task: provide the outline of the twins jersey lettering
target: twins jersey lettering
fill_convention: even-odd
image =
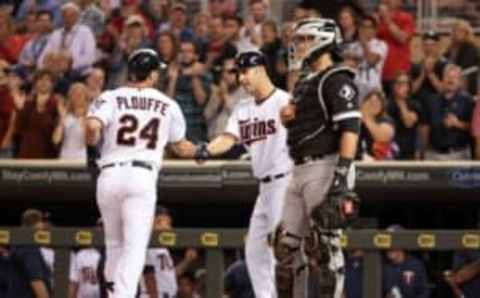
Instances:
[[[168,249],[164,248],[155,248],[147,250],[146,266],[152,266],[154,269],[154,273],[156,282],[157,290],[159,294],[159,298],[165,296],[165,294],[169,297],[175,297],[177,290],[177,283],[175,266],[172,258]],[[143,282],[142,285],[142,293],[146,293],[146,290]],[[149,297],[144,295],[141,297]]]
[[[78,284],[78,289],[76,298],[100,298],[100,287],[98,278],[97,273],[98,264],[100,260],[100,253],[96,249],[92,248],[82,249],[72,256],[70,272],[70,281]]]
[[[163,157],[164,147],[169,142],[177,142],[184,139],[186,128],[185,120],[180,108],[176,102],[154,88],[141,88],[124,87],[102,93],[90,107],[88,117],[96,118],[102,122],[104,127],[104,142],[101,147],[101,158],[98,163],[101,166],[109,163],[136,160],[151,162],[160,168]]]
[[[276,89],[269,97],[259,104],[255,102],[253,97],[243,100],[235,106],[234,110],[229,119],[225,132],[234,136],[248,148],[252,158],[252,167],[254,176],[258,178],[262,178],[268,175],[273,175],[288,172],[291,167],[291,161],[289,157],[286,141],[286,130],[280,120],[280,109],[289,102],[290,96],[288,93],[280,89]]]

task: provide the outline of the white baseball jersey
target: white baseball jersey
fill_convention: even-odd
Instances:
[[[83,249],[77,252],[73,257],[71,261],[70,274],[70,281],[78,284],[78,289],[76,298],[100,298],[100,286],[98,278],[97,273],[98,264],[100,260],[100,254],[97,249],[91,248]]]
[[[254,176],[258,178],[263,178],[269,175],[274,175],[290,171],[292,164],[288,151],[287,142],[287,132],[280,119],[280,109],[288,103],[291,96],[286,92],[280,89],[275,89],[271,95],[259,104],[255,102],[253,97],[243,100],[235,106],[234,110],[229,119],[225,132],[234,136],[247,147],[251,155],[252,167]]]
[[[146,266],[151,266],[154,268],[154,272],[158,294],[159,292],[161,298],[163,294],[167,294],[169,298],[176,296],[177,290],[177,283],[175,267],[173,260],[168,249],[164,248],[156,248],[147,250]],[[143,288],[142,291],[144,293],[147,291]],[[145,286],[142,282],[142,288]]]
[[[53,249],[48,247],[42,247],[41,246],[40,251],[45,262],[52,273],[54,272],[54,264],[55,254]]]
[[[111,163],[136,160],[150,162],[157,165],[160,170],[165,145],[169,142],[177,142],[185,138],[186,127],[185,120],[180,108],[177,103],[156,89],[150,88],[122,87],[114,90],[103,92],[89,108],[88,118],[96,118],[102,122],[104,127],[104,142],[101,147],[101,158],[98,162],[99,166]]]

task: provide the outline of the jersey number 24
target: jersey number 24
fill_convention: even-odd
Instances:
[[[117,143],[120,145],[131,146],[135,146],[138,138],[142,139],[147,140],[146,147],[152,150],[156,149],[158,137],[158,132],[160,124],[160,118],[151,118],[140,130],[138,134],[139,122],[135,115],[129,114],[125,114],[118,120],[122,124],[117,134]]]

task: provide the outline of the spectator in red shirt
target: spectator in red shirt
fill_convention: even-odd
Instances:
[[[388,46],[388,51],[383,71],[382,79],[384,84],[384,91],[390,95],[391,85],[398,72],[402,71],[408,73],[411,67],[410,46],[410,41],[415,31],[415,23],[413,17],[409,14],[401,9],[403,0],[382,0],[378,10],[379,23],[378,32],[378,38],[384,40]]]
[[[14,33],[14,25],[12,17],[7,13],[1,10],[0,15],[0,60],[4,60],[11,64],[15,64],[17,61],[21,51],[28,39],[20,35]]]
[[[57,98],[53,95],[54,79],[53,74],[45,70],[40,70],[34,75],[33,88],[30,98],[27,101],[25,95],[16,98],[16,106],[18,110],[18,115],[16,121],[16,132],[20,138],[19,151],[18,158],[55,158],[58,153],[52,141],[52,135],[58,119],[57,104]]]
[[[7,70],[7,63],[1,63],[0,66],[0,158],[8,158],[12,157],[12,139],[14,119],[15,115],[14,112],[14,108],[13,99],[11,95],[9,80],[6,70]]]

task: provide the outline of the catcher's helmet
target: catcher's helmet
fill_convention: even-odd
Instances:
[[[299,21],[294,28],[293,41],[290,50],[290,66],[294,68],[299,68],[304,67],[310,63],[323,53],[328,52],[339,55],[338,51],[340,46],[343,41],[340,29],[334,20],[321,18],[307,18],[307,19]],[[297,57],[296,39],[306,36],[313,38],[313,41],[307,51],[306,56],[302,59]]]
[[[261,65],[266,66],[266,63],[267,64],[265,55],[261,52],[257,51],[247,51],[239,53],[236,57],[235,60],[236,67],[238,70],[246,68],[253,67]]]
[[[128,79],[132,81],[142,81],[148,78],[151,72],[159,69],[161,65],[159,58],[157,54],[154,50],[150,49],[140,49],[135,51],[129,56],[128,61]]]

